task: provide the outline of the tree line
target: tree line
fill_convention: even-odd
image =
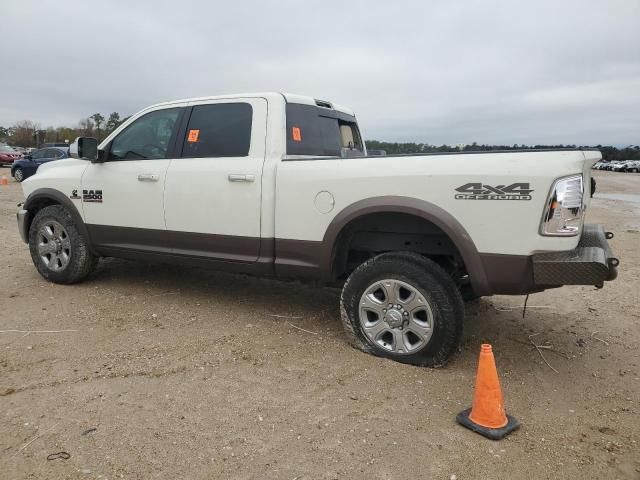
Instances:
[[[613,146],[604,146],[600,144],[593,146],[579,146],[567,144],[551,145],[538,145],[528,146],[523,144],[503,145],[492,145],[478,144],[474,141],[472,144],[456,146],[444,145],[437,146],[424,143],[406,143],[388,142],[373,140],[365,141],[368,150],[384,150],[387,155],[398,154],[435,153],[439,153],[463,151],[470,152],[476,151],[480,152],[485,151],[505,150],[550,149],[573,148],[595,148],[600,150],[604,160],[608,161],[625,160],[640,160],[640,146],[636,145],[630,145],[624,148],[620,148]]]
[[[0,142],[19,147],[37,147],[44,143],[55,143],[72,142],[77,136],[85,136],[94,137],[100,140],[104,139],[130,117],[121,118],[119,112],[113,112],[106,117],[98,112],[86,118],[81,119],[76,126],[64,126],[43,128],[40,123],[29,120],[20,121],[9,127],[0,126]]]
[[[78,136],[96,137],[100,142],[130,117],[121,118],[119,112],[113,112],[106,117],[99,113],[94,114],[79,121],[75,127],[63,126],[42,128],[41,124],[28,120],[20,121],[9,127],[0,126],[0,142],[19,147],[37,147],[44,143],[61,143],[67,141],[71,142]],[[640,160],[640,145],[631,145],[623,148],[599,145],[592,146],[560,145],[489,145],[474,143],[460,146],[442,145],[438,146],[425,143],[416,143],[410,142],[404,143],[367,140],[366,145],[368,150],[383,150],[388,154],[440,153],[462,151],[482,151],[571,148],[597,148],[602,152],[603,158],[608,161],[617,160]]]

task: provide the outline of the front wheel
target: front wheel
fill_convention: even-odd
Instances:
[[[29,230],[29,248],[33,262],[40,274],[46,279],[55,283],[68,284],[79,282],[89,275],[96,268],[99,258],[91,253],[87,241],[76,226],[72,217],[68,210],[60,205],[51,205],[40,210],[35,216]]]
[[[344,286],[341,297],[341,314],[343,326],[349,340],[356,348],[375,355],[414,365],[435,367],[444,365],[457,348],[461,340],[464,314],[463,302],[459,291],[451,277],[434,262],[420,255],[409,252],[379,254],[358,267],[350,276]]]

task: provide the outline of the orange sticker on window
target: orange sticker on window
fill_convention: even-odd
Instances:
[[[189,130],[187,142],[192,143],[198,142],[199,138],[199,134],[200,130],[198,129],[191,129],[193,130]]]
[[[293,140],[297,142],[301,142],[302,140],[300,127],[292,127],[292,136]]]

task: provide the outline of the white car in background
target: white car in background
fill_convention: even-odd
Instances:
[[[634,160],[626,162],[625,171],[625,172],[632,173],[636,173],[640,172],[640,160]]]
[[[611,168],[612,171],[617,172],[624,172],[626,168],[626,162],[616,162]]]

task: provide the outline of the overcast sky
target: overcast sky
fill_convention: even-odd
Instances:
[[[38,121],[42,126],[72,124],[96,112],[130,114],[150,104],[180,98],[250,91],[281,91],[306,94],[354,108],[366,138],[394,141],[416,141],[434,144],[485,143],[514,144],[559,143],[628,145],[640,143],[640,0],[429,1],[296,0],[292,1],[105,1],[69,0],[59,1],[1,0],[0,125],[7,126],[24,119]]]

